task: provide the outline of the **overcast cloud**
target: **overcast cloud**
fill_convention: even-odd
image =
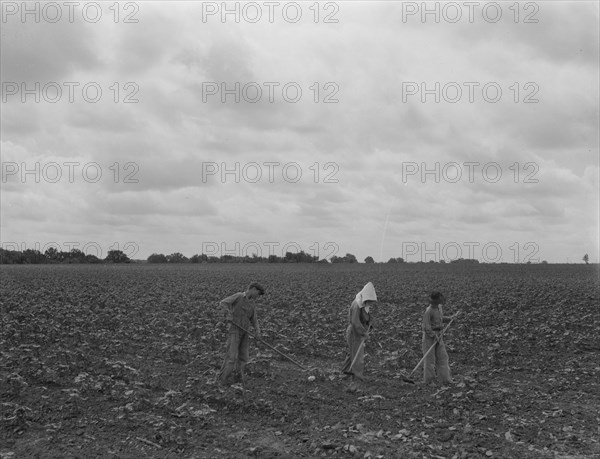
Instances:
[[[227,4],[241,14],[221,17],[221,2],[121,2],[117,23],[110,2],[102,5],[102,15],[86,2],[74,7],[71,23],[68,6],[59,1],[56,8],[38,4],[39,23],[33,13],[23,16],[22,2],[2,2],[1,60],[2,96],[1,137],[2,160],[1,239],[4,248],[43,248],[51,243],[107,250],[117,247],[142,260],[153,253],[214,254],[281,254],[285,246],[324,256],[354,253],[361,262],[369,254],[378,262],[401,256],[410,261],[466,257],[487,261],[519,261],[580,262],[585,253],[598,263],[599,235],[599,7],[596,1],[583,1],[500,3],[481,2],[471,13],[464,2],[426,4],[440,10],[439,23],[433,14],[421,17],[421,2],[320,2],[317,23],[313,3],[279,2],[269,23],[269,6],[263,2]],[[259,6],[263,16],[252,24]],[[298,11],[303,14],[298,22],[291,22]],[[51,22],[60,8],[61,20]],[[222,83],[232,92],[221,94]]]

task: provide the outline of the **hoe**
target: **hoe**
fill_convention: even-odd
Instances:
[[[288,360],[293,363],[300,368],[305,371],[309,371],[309,370],[293,359],[277,349],[268,343],[263,340],[258,338],[252,333],[239,325],[232,322],[235,325],[240,329],[247,333],[255,339],[281,355]]]

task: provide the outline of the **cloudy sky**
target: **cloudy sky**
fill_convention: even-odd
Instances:
[[[2,2],[1,43],[2,112],[1,117],[2,184],[1,191],[1,241],[4,248],[74,247],[102,256],[116,247],[141,260],[153,253],[260,255],[300,250],[323,257],[349,253],[382,261],[401,256],[408,261],[473,258],[483,261],[519,261],[580,262],[585,253],[598,263],[599,203],[599,2],[482,2],[474,6],[457,3],[420,2],[335,2],[228,3],[224,12],[221,2],[137,2],[76,5],[34,3]]]

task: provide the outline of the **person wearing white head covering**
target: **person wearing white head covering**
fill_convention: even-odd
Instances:
[[[368,337],[369,332],[372,327],[372,319],[370,313],[370,307],[377,302],[376,292],[372,282],[368,282],[356,296],[349,309],[348,314],[348,320],[349,324],[346,331],[346,337],[349,349],[349,353],[346,358],[341,371],[347,375],[351,375],[360,379],[364,379],[364,348],[363,343]]]

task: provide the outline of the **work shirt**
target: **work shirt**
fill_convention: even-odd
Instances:
[[[423,316],[423,321],[422,325],[423,331],[427,336],[431,338],[435,338],[435,332],[441,331],[443,327],[443,312],[441,304],[436,309],[430,305],[426,310]]]
[[[233,295],[222,300],[220,303],[227,311],[227,318],[235,323],[248,330],[252,324],[256,332],[258,329],[257,315],[255,309],[255,308],[251,301],[246,297],[244,291]],[[230,332],[242,331],[232,323],[230,327]]]

